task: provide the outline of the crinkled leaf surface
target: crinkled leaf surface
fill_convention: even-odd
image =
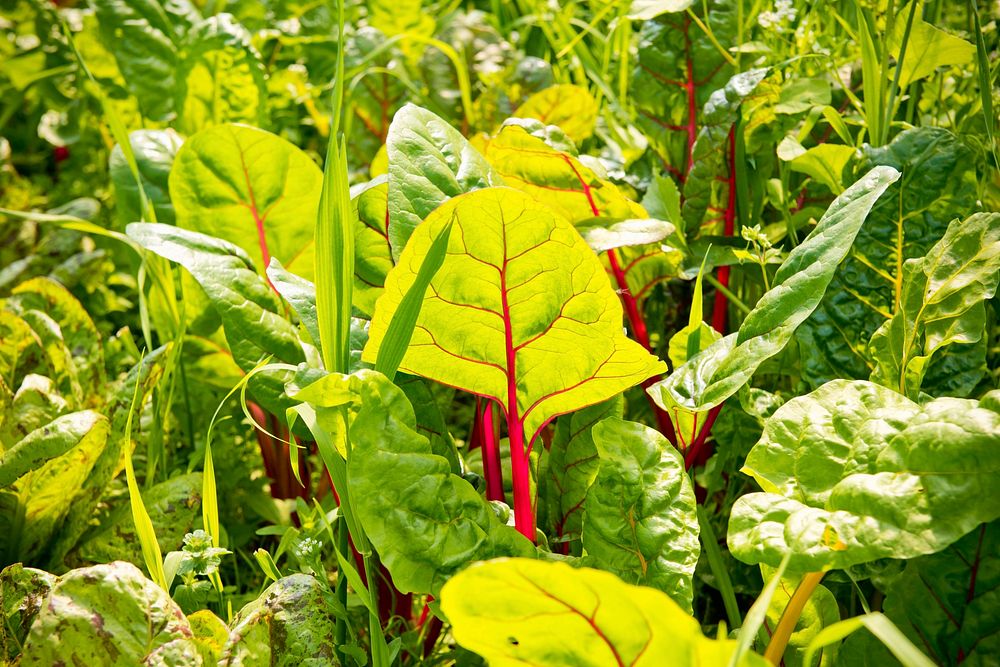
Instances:
[[[689,168],[689,144],[695,140],[702,123],[702,110],[712,92],[724,86],[734,70],[710,41],[703,38],[699,28],[684,11],[662,15],[652,20],[645,20],[636,26],[639,32],[638,47],[629,89],[630,101],[636,111],[636,123],[660,158],[676,175],[685,174]],[[727,45],[736,43],[738,16],[737,7],[727,0],[702,0],[689,8],[712,32],[720,44]],[[635,0],[633,7],[640,1],[647,5],[672,4],[672,0]]]
[[[993,391],[980,403],[968,399],[942,398],[920,405],[891,390],[866,381],[835,380],[808,395],[789,400],[767,420],[761,441],[751,450],[743,470],[755,478],[765,492],[747,494],[736,501],[731,516],[728,541],[732,553],[742,561],[777,566],[786,553],[791,554],[790,572],[842,568],[883,558],[908,558],[940,551],[982,523],[1000,517],[1000,497],[994,492],[1000,482],[1000,395]]]
[[[94,3],[99,21],[101,40],[116,59],[123,78],[132,94],[136,96],[144,116],[155,121],[167,120],[175,115],[174,100],[170,92],[176,88],[176,72],[183,35],[200,17],[194,5],[186,0],[173,0],[163,3],[156,0],[99,0]]]
[[[109,427],[108,419],[93,411],[83,411],[64,415],[37,429],[5,452],[0,459],[0,531],[5,537],[0,546],[0,563],[7,564],[19,561],[33,563],[42,556],[70,510],[67,500],[81,489],[107,442]]]
[[[191,631],[187,621],[180,609],[163,590],[144,577],[134,565],[122,562],[114,562],[70,571],[58,580],[34,622],[24,647],[21,665],[44,667],[60,664],[103,665],[110,667],[135,667],[162,646],[174,640],[191,638]]]
[[[536,548],[516,530],[501,523],[493,509],[465,479],[453,473],[448,459],[433,453],[429,440],[418,432],[414,411],[402,390],[375,371],[362,370],[350,376],[330,375],[294,393],[293,397],[320,409],[348,405],[351,452],[348,464],[348,482],[352,496],[363,500],[354,507],[367,534],[400,591],[437,594],[446,579],[472,562],[503,556],[533,556]]]
[[[451,197],[482,188],[503,184],[502,178],[491,167],[485,159],[461,134],[445,121],[431,112],[408,103],[397,112],[390,126],[386,142],[389,164],[388,207],[388,236],[393,258],[398,260],[415,228],[434,210]]]
[[[612,572],[627,582],[656,588],[666,593],[688,613],[692,610],[693,586],[692,579],[700,552],[699,529],[694,491],[681,454],[657,431],[637,423],[609,417],[593,427],[593,439],[599,454],[599,465],[595,479],[587,492],[583,525],[583,546],[587,555],[583,561],[589,566]]]
[[[224,124],[205,129],[187,139],[176,156],[169,180],[169,187],[178,226],[222,239],[241,247],[252,259],[252,263],[262,274],[273,255],[289,270],[307,279],[313,279],[313,234],[322,181],[322,172],[309,156],[285,140],[266,131],[242,125]]]
[[[539,523],[548,527],[550,536],[572,538],[569,552],[579,556],[584,507],[587,491],[596,476],[599,463],[598,451],[593,438],[593,427],[605,418],[622,416],[625,402],[620,398],[615,398],[560,417],[555,422],[555,428],[545,461],[542,478],[539,482],[539,505],[544,514]]]
[[[1000,276],[1000,213],[978,213],[964,220],[953,221],[940,241],[934,245],[924,258],[907,260],[903,268],[898,311],[873,335],[870,344],[871,354],[877,364],[871,379],[916,399],[928,362],[936,352],[954,343],[971,344],[981,341],[987,326],[985,302],[995,295]]]
[[[513,115],[518,118],[530,118],[538,120],[544,124],[557,126],[571,139],[578,144],[592,136],[596,125],[598,110],[597,102],[586,88],[570,84],[557,84],[544,89],[534,94],[521,104]]]
[[[701,226],[717,185],[717,176],[729,174],[727,160],[730,129],[737,120],[741,105],[770,73],[770,68],[758,68],[734,75],[723,87],[713,92],[705,104],[702,118],[703,122],[691,151],[691,160],[683,188],[684,197],[681,214],[689,237],[697,236],[701,231]]]
[[[791,339],[796,329],[817,307],[838,265],[848,252],[872,206],[893,182],[899,178],[899,172],[890,167],[877,167],[859,180],[833,202],[809,237],[793,250],[775,274],[772,288],[763,296],[741,325],[739,331],[717,341],[676,370],[665,380],[649,388],[649,392],[665,410],[675,404],[690,411],[704,411],[720,404],[746,384],[762,362],[780,352]]]
[[[726,664],[736,647],[736,641],[714,641],[702,636],[700,625],[665,594],[654,589],[626,584],[610,573],[588,568],[575,569],[566,563],[518,559],[502,559],[469,567],[446,584],[441,597],[441,606],[452,626],[456,641],[486,658],[493,667],[531,666],[560,667],[652,666],[673,665],[684,667]],[[769,664],[751,653],[737,664],[748,667]]]
[[[283,578],[271,585],[254,601],[242,608],[233,621],[230,637],[223,650],[219,664],[228,667],[254,667],[258,665],[321,667],[337,664],[334,641],[337,610],[337,601],[329,587],[308,574],[295,574]]]
[[[454,222],[446,259],[432,280],[409,347],[399,369],[492,398],[522,420],[527,443],[553,417],[605,400],[663,370],[666,366],[623,334],[621,306],[598,259],[566,219],[518,190],[493,187],[454,198],[436,210],[414,234],[398,265],[388,276],[385,295],[378,301],[363,359],[374,362],[392,315],[416,276],[425,253],[444,225]]]
[[[0,571],[0,660],[13,662],[20,654],[23,643],[37,614],[57,579],[54,575],[39,569],[27,568],[18,563],[9,566]]]
[[[875,365],[868,355],[868,342],[876,330],[895,313],[901,277],[900,272],[907,259],[923,257],[944,234],[949,223],[956,217],[965,217],[974,208],[976,195],[974,165],[970,152],[956,136],[941,128],[919,128],[902,132],[887,146],[863,149],[864,159],[859,168],[863,170],[875,165],[887,165],[899,170],[902,176],[874,206],[848,255],[837,269],[821,303],[796,334],[802,361],[802,377],[814,388],[834,378],[868,379]]]

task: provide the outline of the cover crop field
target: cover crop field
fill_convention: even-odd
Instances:
[[[1000,666],[1000,170],[997,128],[1000,1],[982,0],[0,0],[0,665],[43,667],[229,666],[846,667]]]

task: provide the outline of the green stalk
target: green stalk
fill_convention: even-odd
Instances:
[[[887,105],[885,121],[882,127],[885,134],[883,138],[883,144],[887,141],[892,120],[895,115],[896,97],[899,90],[899,84],[901,76],[902,68],[915,15],[917,6],[920,3],[916,0],[912,1],[910,6],[910,10],[901,43],[899,55],[896,62],[896,67]]]
[[[764,655],[767,660],[777,667],[781,662],[789,640],[806,604],[824,576],[825,572],[813,572],[804,575],[788,603],[771,638]]]

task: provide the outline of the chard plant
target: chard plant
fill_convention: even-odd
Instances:
[[[595,665],[989,665],[997,661],[1000,402],[1000,203],[995,130],[996,8],[977,3],[832,1],[455,2],[347,0],[326,4],[103,0],[64,6],[21,0],[0,6],[0,568],[0,663],[18,665]]]

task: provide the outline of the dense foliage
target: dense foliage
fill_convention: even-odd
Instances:
[[[746,665],[992,665],[1000,662],[1000,189],[995,110],[999,6],[974,0],[661,0],[481,1],[0,0],[0,665]]]

